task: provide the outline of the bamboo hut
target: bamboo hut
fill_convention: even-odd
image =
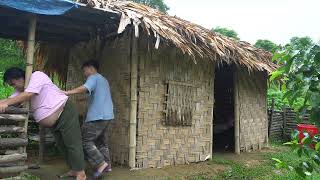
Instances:
[[[40,27],[43,19],[47,19],[46,23],[51,22],[57,26],[64,21],[66,31],[56,31],[62,36],[39,36],[35,56],[35,63],[37,68],[59,78],[68,89],[81,85],[84,81],[80,69],[82,62],[93,58],[98,60],[100,64],[100,73],[108,79],[111,88],[114,104],[115,118],[108,132],[112,161],[124,165],[128,165],[132,168],[142,168],[157,167],[203,161],[213,157],[219,146],[231,146],[231,150],[238,153],[257,150],[267,145],[268,141],[268,125],[266,97],[268,73],[272,72],[277,67],[271,61],[271,54],[263,50],[255,48],[248,43],[231,39],[179,18],[173,17],[146,6],[132,2],[122,1],[90,1],[82,0],[78,2],[80,9],[75,12],[70,12],[60,17],[46,17],[38,16],[38,22]],[[86,104],[78,96],[73,98],[77,103],[80,111],[85,114]],[[215,133],[216,127],[226,127],[231,124],[226,135]],[[225,145],[226,140],[229,144]],[[92,22],[87,24],[83,22]]]

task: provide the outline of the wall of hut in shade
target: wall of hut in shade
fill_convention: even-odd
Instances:
[[[153,46],[146,41],[141,40],[139,43],[138,54],[139,58],[138,67],[139,74],[138,83],[138,97],[136,166],[141,168],[154,167],[161,167],[167,165],[181,164],[202,161],[210,155],[212,145],[211,136],[212,132],[213,92],[214,66],[209,66],[204,62],[195,65],[188,55],[184,55],[178,50],[172,47],[162,47],[161,50],[156,50],[147,46]],[[82,62],[88,59],[95,58],[99,60],[100,64],[100,73],[106,77],[110,83],[115,110],[115,119],[112,123],[108,132],[109,137],[111,157],[114,162],[127,165],[128,161],[129,147],[130,81],[130,38],[127,33],[121,37],[106,42],[105,44],[98,41],[93,41],[86,44],[82,43],[71,49],[69,62],[67,88],[72,88],[82,84],[83,80],[82,71],[80,71]],[[80,111],[85,115],[85,106],[80,99],[84,99],[80,96],[72,98],[76,101]],[[93,54],[91,50],[97,47],[103,48]]]
[[[138,78],[137,125],[135,166],[139,168],[157,167],[203,161],[210,156],[215,147],[211,144],[218,139],[213,139],[213,125],[215,121],[213,116],[214,102],[214,87],[220,84],[215,84],[215,64],[208,62],[204,59],[196,59],[197,65],[189,55],[183,55],[180,50],[168,44],[162,44],[158,50],[153,48],[154,40],[142,36],[138,39],[137,58]],[[80,43],[70,48],[68,57],[67,80],[67,88],[69,89],[83,84],[84,80],[81,69],[82,63],[86,60],[94,58],[100,62],[100,73],[106,77],[109,81],[114,104],[115,120],[111,122],[108,133],[112,161],[123,165],[128,165],[129,157],[130,95],[130,89],[132,45],[131,33],[128,31],[121,35],[102,41],[96,39],[86,43]],[[266,73],[255,71],[248,72],[246,67],[237,66],[237,68],[232,67],[236,86],[234,90],[236,99],[235,109],[240,125],[240,147],[242,151],[249,151],[261,148],[267,143],[267,121],[266,98],[267,80]],[[86,112],[85,96],[71,97],[76,103],[83,117]],[[223,79],[217,82],[224,83]]]
[[[263,148],[267,144],[268,140],[268,127],[267,104],[267,74],[264,72],[254,71],[249,73],[245,68],[237,68],[236,73],[236,94],[237,102],[236,108],[238,113],[238,117],[240,121],[240,147],[241,151],[246,152],[255,150]]]
[[[129,147],[129,129],[130,99],[130,40],[128,34],[124,34],[121,38],[117,38],[110,41],[101,42],[100,40],[93,40],[87,43],[79,43],[70,50],[70,56],[68,69],[67,88],[69,89],[83,84],[85,80],[82,73],[81,66],[84,61],[91,59],[95,59],[99,61],[100,65],[100,73],[108,79],[111,89],[114,106],[115,120],[110,122],[110,125],[108,131],[108,139],[110,144],[109,148],[112,161],[119,164],[128,165]],[[87,107],[85,95],[79,95],[72,98],[76,103],[81,115],[85,116]]]

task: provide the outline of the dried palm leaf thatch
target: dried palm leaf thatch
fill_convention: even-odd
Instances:
[[[67,79],[68,66],[70,50],[72,46],[64,44],[63,48],[61,45],[52,43],[38,42],[36,45],[35,49],[34,66],[34,70],[42,71],[44,72],[49,76],[58,81],[60,85],[64,86]],[[22,49],[24,54],[26,53],[27,46],[26,42],[20,41],[16,42],[21,49]]]
[[[134,25],[136,38],[139,36],[139,29],[143,29],[147,34],[156,37],[155,48],[158,48],[161,41],[166,41],[172,43],[184,53],[190,55],[196,63],[196,57],[199,57],[203,59],[208,59],[214,62],[241,65],[245,65],[249,70],[256,69],[254,70],[273,72],[278,66],[271,62],[272,54],[263,50],[254,47],[248,43],[234,40],[230,38],[226,37],[195,24],[179,18],[175,16],[173,17],[157,10],[144,5],[128,1],[106,0],[76,0],[76,2],[85,4],[90,7],[96,8],[101,10],[106,9],[122,14],[118,28],[118,33],[122,33],[128,25]]]

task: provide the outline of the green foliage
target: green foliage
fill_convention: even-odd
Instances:
[[[4,39],[0,39],[0,99],[2,99],[8,97],[11,93],[12,95],[13,90],[12,88],[4,85],[3,78],[4,71],[8,68],[14,66],[24,68],[24,63],[23,59],[24,59],[22,51],[19,49],[14,41]]]
[[[282,64],[282,67],[272,74],[271,79],[276,79],[281,77],[285,83],[282,89],[285,93],[283,97],[284,99],[288,100],[290,106],[297,102],[299,98],[303,98],[303,103],[298,106],[298,120],[301,120],[307,110],[310,112],[310,121],[316,124],[320,128],[320,49],[320,45],[313,43],[311,39],[307,37],[300,38],[295,37],[291,39],[290,44],[286,45],[282,51],[280,51],[274,55],[274,60],[277,60],[279,64]],[[311,137],[308,133],[304,133],[305,137],[299,143],[297,132],[293,132],[291,141],[284,144],[290,146],[299,158],[306,158],[293,163],[288,163],[281,159],[274,158],[278,167],[290,170],[294,170],[300,177],[305,178],[311,176],[316,172],[320,172],[320,136]],[[316,149],[310,148],[310,144],[315,145]]]
[[[211,30],[213,31],[221,34],[228,37],[238,40],[241,38],[238,37],[238,33],[235,31],[234,30],[222,27],[218,27],[220,26],[217,27]]]
[[[291,107],[288,100],[289,99],[284,99],[285,92],[277,85],[273,83],[271,83],[269,89],[268,87],[267,96],[268,104],[270,107],[272,103],[272,99],[274,99],[274,105],[275,110],[282,110],[283,107],[289,107],[296,109],[296,110],[303,105],[304,101],[305,100],[301,97],[297,97],[297,100],[294,102],[293,103]]]
[[[272,41],[268,40],[264,39],[266,40],[259,39],[259,41],[258,39],[254,45],[255,47],[260,48],[273,53],[277,50],[278,46],[274,43]]]
[[[26,173],[23,173],[21,179],[24,180],[40,180],[40,178],[36,176]]]
[[[144,4],[151,7],[159,10],[165,13],[169,10],[169,7],[162,1],[164,0],[132,0],[135,2],[139,3]]]

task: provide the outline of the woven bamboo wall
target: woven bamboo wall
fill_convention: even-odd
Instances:
[[[149,47],[147,42],[139,41],[139,72],[138,87],[139,91],[138,112],[137,147],[136,157],[137,161],[136,166],[140,168],[157,167],[162,167],[168,165],[185,164],[185,163],[202,161],[210,155],[212,146],[211,138],[212,134],[213,102],[214,103],[213,94],[214,66],[210,64],[199,61],[196,66],[189,57],[183,55],[172,47],[163,47],[158,50],[153,49],[153,47]],[[164,125],[165,115],[165,100],[167,89],[166,81],[184,83],[193,86],[192,94],[194,101],[194,105],[192,109],[192,122],[191,126],[180,126]],[[151,42],[150,46],[154,45]]]
[[[128,135],[129,129],[129,120],[130,88],[130,67],[129,50],[130,42],[125,33],[122,37],[103,43],[98,40],[94,40],[88,43],[80,43],[71,50],[68,73],[67,89],[69,89],[80,85],[84,83],[84,79],[82,73],[81,66],[83,62],[91,58],[94,58],[98,60],[100,64],[100,73],[107,78],[109,82],[114,106],[115,119],[112,123],[108,131],[109,147],[112,161],[116,163],[127,165],[128,160],[129,142]],[[82,115],[85,116],[87,107],[86,100],[84,99],[84,95],[79,95],[71,99],[77,102],[76,103]]]
[[[112,161],[123,165],[128,165],[129,153],[129,140],[130,100],[130,44],[129,37],[126,33],[123,37],[107,42],[103,51],[102,57],[100,58],[101,74],[108,78],[111,90],[114,107],[115,119],[110,127],[108,132],[109,136],[110,148],[112,159]]]
[[[267,106],[267,102],[266,98],[267,92],[267,77],[265,72],[259,72],[255,71],[250,73],[244,68],[238,68],[236,72],[237,93],[238,101],[238,109],[240,121],[240,150],[245,152],[259,149],[265,146],[268,140],[268,127]]]

